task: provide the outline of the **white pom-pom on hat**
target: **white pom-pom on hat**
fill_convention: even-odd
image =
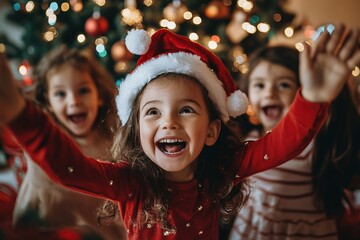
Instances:
[[[237,90],[234,92],[227,98],[226,103],[226,107],[230,116],[232,117],[236,117],[246,113],[249,103],[248,99],[245,93],[244,93],[239,90]]]
[[[137,55],[141,55],[145,54],[148,50],[151,42],[151,39],[149,35],[145,30],[139,29],[133,29],[128,32],[128,33],[125,39],[125,43],[128,50],[132,53]]]

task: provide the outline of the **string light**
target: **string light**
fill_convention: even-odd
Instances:
[[[52,9],[53,12],[57,11],[59,8],[58,4],[56,2],[52,2],[49,7],[51,9]]]
[[[198,41],[199,39],[199,37],[197,33],[193,32],[189,34],[189,39],[193,41]]]
[[[249,12],[251,11],[253,7],[253,3],[249,1],[245,0],[238,0],[237,5],[238,3],[238,6],[242,8],[245,12]]]
[[[21,5],[18,3],[14,3],[13,8],[15,11],[20,11],[21,9]]]
[[[28,1],[25,6],[25,10],[29,13],[33,11],[35,7],[35,5],[33,1]]]
[[[303,43],[299,42],[295,44],[295,48],[300,52],[304,51],[304,47]]]
[[[53,14],[49,16],[48,19],[48,23],[50,26],[54,26],[55,25],[57,20],[57,16],[54,14]]]
[[[151,0],[144,0],[143,4],[144,2],[144,6],[145,4],[147,7],[151,7],[149,6],[153,5],[153,1]]]
[[[80,43],[84,43],[86,39],[85,35],[83,34],[79,34],[77,37],[77,41]]]
[[[293,27],[292,27],[288,26],[290,27],[285,28],[284,32],[285,36],[289,38],[293,36],[294,32],[294,31]]]
[[[108,40],[106,37],[103,36],[98,38],[95,40],[95,45],[99,45],[100,44],[104,45],[107,44]]]
[[[20,65],[19,68],[19,73],[23,76],[27,75],[28,71],[27,67],[24,65]]]
[[[54,40],[55,36],[53,32],[51,31],[46,31],[43,35],[43,39],[48,42],[50,42]]]
[[[270,29],[270,25],[266,23],[260,23],[257,25],[257,29],[261,32],[265,33],[269,31]]]
[[[94,0],[94,3],[99,6],[101,7],[105,5],[106,3],[106,1],[104,0]]]
[[[63,12],[67,12],[70,8],[70,4],[66,2],[65,2],[61,4],[61,9]]]
[[[190,20],[191,19],[193,15],[190,11],[186,11],[183,15],[184,19],[186,20]]]
[[[218,46],[218,45],[215,41],[211,40],[208,42],[208,47],[213,50],[217,48]]]
[[[28,62],[28,61],[25,60],[19,67],[19,70],[18,68],[20,75],[21,75],[25,85],[29,86],[32,85],[32,81],[30,77],[29,77],[31,74],[31,68]]]
[[[174,21],[168,21],[167,26],[168,29],[173,30],[175,29],[177,25],[176,24]]]
[[[211,35],[211,40],[217,43],[221,42],[220,41],[220,37],[217,35],[213,35],[212,37]]]
[[[244,22],[242,25],[242,28],[246,31],[251,34],[254,34],[256,31],[256,27],[252,25],[248,22]]]
[[[158,24],[162,27],[167,27],[169,21],[167,19],[163,19],[159,21],[161,22]]]
[[[196,25],[200,25],[202,21],[201,17],[199,16],[195,16],[193,19],[193,23]]]
[[[74,12],[80,12],[83,8],[83,4],[81,0],[70,0],[70,5],[71,5]]]

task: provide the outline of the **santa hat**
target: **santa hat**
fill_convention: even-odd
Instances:
[[[144,86],[159,75],[166,73],[176,73],[185,74],[194,77],[204,86],[208,93],[208,96],[215,106],[220,115],[220,119],[225,123],[232,117],[236,117],[246,112],[248,104],[248,100],[245,94],[236,89],[235,83],[230,73],[220,59],[211,52],[199,44],[192,41],[186,37],[174,33],[165,29],[161,29],[157,31],[150,37],[146,31],[135,29],[130,31],[126,37],[125,42],[128,50],[134,54],[141,55],[134,70],[126,76],[125,80],[121,84],[119,90],[119,94],[116,98],[116,103],[119,117],[124,125],[126,123],[130,115],[132,103],[137,95]]]

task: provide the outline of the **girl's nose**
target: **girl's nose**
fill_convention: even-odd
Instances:
[[[275,96],[276,92],[276,90],[274,86],[268,86],[266,87],[264,93],[265,91],[265,97],[271,98]]]
[[[163,118],[162,129],[171,130],[171,129],[175,129],[179,128],[179,125],[177,116],[174,115],[176,114],[166,114],[168,115],[163,115]]]
[[[67,96],[69,96],[68,98],[68,102],[70,106],[75,106],[79,104],[79,98],[76,94],[72,93]]]

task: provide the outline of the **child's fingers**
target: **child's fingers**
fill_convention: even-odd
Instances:
[[[302,42],[302,44],[304,48],[304,49],[300,54],[300,61],[301,65],[307,68],[310,66],[310,54],[311,50],[309,44],[305,42]]]
[[[349,58],[354,54],[356,53],[356,51],[359,39],[359,33],[358,29],[353,29],[355,30],[350,31],[345,40],[344,41],[344,45],[339,49],[339,53],[338,55],[340,59],[340,60],[345,61]]]
[[[348,59],[346,63],[350,70],[351,68],[351,70],[356,66],[360,66],[360,51],[359,48],[357,52],[356,50],[356,53],[349,59]]]
[[[313,58],[318,52],[322,52],[325,48],[327,40],[328,40],[330,35],[329,34],[324,27],[325,30],[320,34],[318,38],[314,43],[311,50],[310,57]]]
[[[331,54],[336,54],[338,48],[342,41],[344,33],[345,28],[344,25],[340,24],[336,26],[332,34],[330,35],[332,35],[326,46],[326,52],[330,53]]]

